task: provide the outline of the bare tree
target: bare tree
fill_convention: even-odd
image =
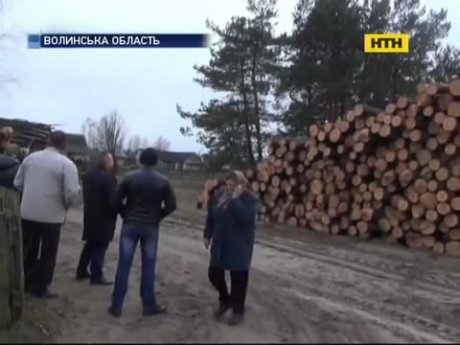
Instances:
[[[125,147],[124,151],[127,155],[127,156],[131,157],[136,154],[136,153],[140,148],[141,147],[140,144],[141,140],[139,136],[137,135],[130,137]]]
[[[167,151],[170,149],[171,145],[171,143],[165,138],[161,136],[159,136],[155,141],[153,145],[157,150],[166,151]]]
[[[132,151],[136,151],[141,148],[141,140],[140,136],[137,135],[132,138]]]
[[[92,119],[87,119],[84,125],[84,132],[89,146],[99,151],[105,151],[110,152],[114,157],[116,167],[116,157],[122,153],[127,131],[127,127],[122,116],[118,114],[116,110],[115,110],[96,121]]]
[[[132,138],[130,138],[127,143],[124,151],[127,153],[130,153],[131,152],[132,144]]]
[[[98,125],[97,121],[93,119],[88,117],[82,126],[82,131],[85,137],[88,146],[93,149],[97,149],[98,142],[97,141],[97,136],[96,129]]]
[[[146,148],[150,146],[149,143],[148,139],[145,137],[142,139],[142,148]]]

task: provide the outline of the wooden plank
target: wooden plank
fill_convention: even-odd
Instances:
[[[0,187],[0,328],[4,329],[13,325],[15,321],[19,320],[21,316],[24,299],[24,288],[22,242],[22,234],[19,215],[19,198],[16,192],[6,189]]]
[[[0,328],[3,329],[7,328],[11,322],[11,311],[9,302],[10,292],[10,274],[9,270],[10,248],[10,243],[8,233],[8,228],[3,216],[4,214],[4,210],[0,210]],[[0,199],[4,196],[0,195]],[[4,204],[2,201],[0,204]]]
[[[15,322],[19,320],[22,314],[22,310],[24,302],[24,280],[23,263],[22,240],[22,231],[19,218],[15,215],[8,220],[8,224],[10,228],[11,242],[12,246],[11,251],[13,260],[10,265],[10,269],[11,305],[10,304],[12,321]]]

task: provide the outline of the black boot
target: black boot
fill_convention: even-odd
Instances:
[[[157,305],[153,307],[144,307],[143,310],[143,315],[146,316],[154,316],[162,314],[165,314],[167,311],[166,307],[158,305]]]
[[[110,314],[114,317],[118,318],[121,317],[122,313],[123,312],[119,309],[115,308],[112,306],[108,309],[109,314]]]
[[[220,303],[218,308],[215,310],[214,315],[215,319],[221,319],[227,312],[227,311],[231,309],[231,306],[227,304],[223,303]]]
[[[31,295],[37,298],[44,299],[55,299],[59,297],[57,293],[52,292],[47,289],[47,290],[43,292],[33,291],[32,289],[31,294]]]
[[[232,314],[228,322],[228,325],[233,326],[234,326],[238,325],[242,323],[244,319],[244,314],[240,313],[232,313]]]
[[[108,281],[103,278],[95,280],[91,280],[91,285],[95,285],[106,286],[113,285],[113,282]]]
[[[86,271],[77,271],[76,276],[76,280],[80,281],[90,279],[90,274]]]

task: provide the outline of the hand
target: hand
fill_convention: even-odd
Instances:
[[[235,199],[239,197],[243,190],[242,191],[242,187],[241,185],[237,185],[234,190],[232,194],[232,199]]]
[[[210,240],[208,239],[204,239],[203,242],[204,240],[204,245],[206,249],[209,249],[210,244]]]

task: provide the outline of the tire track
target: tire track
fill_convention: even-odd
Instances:
[[[403,327],[413,333],[418,329],[422,335],[427,330],[440,335],[438,341],[448,342],[460,339],[460,333],[457,329],[455,320],[443,318],[444,315],[440,315],[440,322],[434,321],[415,312],[411,311],[404,305],[404,301],[399,301],[402,305],[391,301],[382,301],[377,298],[375,302],[372,302],[372,295],[359,296],[357,293],[353,293],[354,289],[346,289],[339,292],[334,291],[326,284],[321,284],[322,290],[308,283],[312,279],[299,273],[293,276],[286,277],[278,283],[285,286],[286,280],[291,281],[298,291],[301,286],[301,290],[308,291],[315,296],[332,301],[334,304],[341,305],[345,303],[350,310],[356,309],[361,313],[367,311],[371,311],[389,322],[395,318]],[[382,281],[388,281],[396,284],[402,288],[404,283],[407,283],[407,279],[403,274],[380,272],[377,274],[368,267],[363,268],[357,265],[345,265],[339,260],[334,260],[321,254],[312,255],[311,253],[300,252],[289,247],[285,247],[278,244],[267,243],[266,241],[258,239],[257,242],[266,248],[270,248],[280,253],[293,254],[297,257],[327,265],[331,268],[343,268],[351,271],[355,274],[361,275],[363,280],[375,277]],[[420,290],[427,295],[431,294],[444,295],[447,293],[458,301],[460,296],[458,292],[453,288],[443,286],[439,287],[430,283],[421,283],[417,281],[413,285],[414,290]],[[179,231],[188,231],[191,227],[187,224],[187,228],[177,229]],[[448,322],[448,325],[443,325],[442,322]],[[404,291],[396,291],[397,295]],[[378,284],[374,283],[374,284],[378,290]],[[326,274],[325,278],[326,282],[328,278]],[[176,226],[180,225],[175,221]],[[167,229],[173,232],[174,229]],[[432,341],[425,337],[425,340]],[[431,339],[436,339],[433,335]],[[282,275],[281,271],[277,273]]]
[[[64,299],[60,305],[48,304],[55,312],[64,305],[69,306],[61,320],[65,323],[58,339],[70,341],[82,332],[82,338],[92,342],[156,342],[160,341],[201,342],[325,342],[407,342],[415,343],[430,342],[448,343],[460,340],[455,311],[455,297],[460,297],[456,291],[459,281],[448,264],[442,271],[449,277],[439,285],[423,276],[441,264],[429,258],[417,261],[419,255],[390,255],[390,260],[377,250],[373,257],[367,253],[362,254],[358,248],[331,239],[322,241],[312,238],[310,243],[286,239],[262,232],[258,233],[248,301],[248,318],[243,326],[232,329],[217,323],[210,317],[216,296],[206,279],[208,254],[202,246],[200,227],[186,220],[179,220],[175,217],[167,220],[161,230],[158,266],[158,292],[160,300],[166,299],[170,312],[167,316],[150,321],[140,317],[138,292],[139,265],[133,265],[132,275],[136,288],[130,287],[126,313],[121,321],[113,320],[105,315],[110,291],[91,288],[71,281],[79,250],[77,246],[81,225],[79,211],[69,218],[67,233],[63,233],[61,260],[58,282],[69,291],[72,299]],[[106,272],[114,273],[117,245],[112,245],[108,255],[109,261]],[[404,262],[395,261],[393,256],[406,258]],[[86,300],[76,303],[83,294]]]
[[[337,251],[333,253],[317,250],[311,245],[307,243],[300,243],[305,247],[301,249],[294,247],[292,243],[286,245],[279,243],[282,239],[277,237],[275,242],[272,238],[268,238],[259,232],[256,238],[256,243],[283,252],[294,254],[298,256],[325,263],[334,266],[339,266],[371,276],[378,279],[387,280],[399,281],[403,284],[408,281],[416,284],[428,291],[438,294],[442,294],[450,298],[460,300],[460,275],[457,277],[453,276],[451,279],[433,278],[434,280],[426,278],[425,272],[422,273],[420,268],[414,263],[411,267],[407,267],[407,263],[393,264],[387,264],[385,259],[379,257],[380,260],[368,260],[360,258],[361,253],[348,254]],[[179,221],[173,218],[164,223],[171,226],[186,227],[192,229],[201,230],[199,227],[192,223],[184,221]],[[333,246],[333,243],[322,244],[328,246]],[[440,283],[439,280],[446,281],[445,283]]]

